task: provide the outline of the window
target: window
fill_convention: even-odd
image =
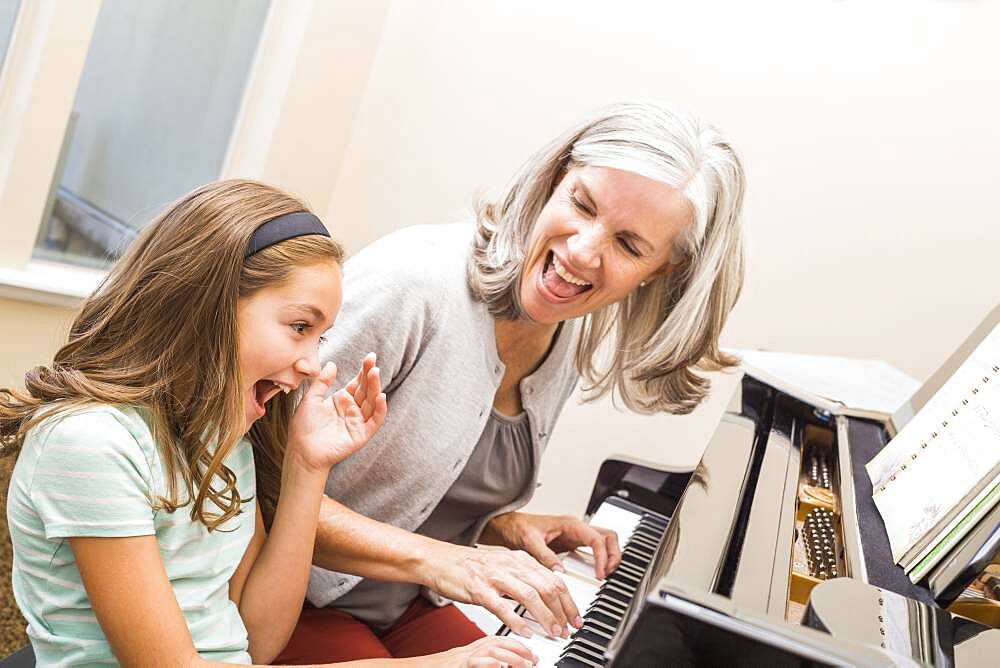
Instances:
[[[102,268],[111,264],[140,230],[167,204],[197,185],[219,178],[268,10],[268,0],[156,1],[105,0],[101,6],[64,138],[53,187],[35,245],[34,257]]]
[[[20,0],[0,0],[0,68],[2,68],[10,40],[20,4]]]

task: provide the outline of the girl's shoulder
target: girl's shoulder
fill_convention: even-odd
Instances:
[[[143,409],[131,406],[99,403],[93,403],[66,409],[58,404],[41,410],[48,414],[27,433],[22,451],[40,454],[45,450],[71,447],[94,454],[109,450],[128,455],[141,454],[147,464],[151,464],[158,459],[158,453]]]

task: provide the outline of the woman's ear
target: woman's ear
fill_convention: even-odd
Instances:
[[[684,267],[687,263],[687,258],[679,258],[675,259],[676,255],[672,253],[671,258],[661,267],[652,273],[644,282],[645,283],[669,276],[678,270]]]

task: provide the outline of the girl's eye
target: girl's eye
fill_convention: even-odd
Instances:
[[[294,323],[290,326],[296,333],[300,334],[304,334],[308,328],[308,324],[299,322],[298,323]]]

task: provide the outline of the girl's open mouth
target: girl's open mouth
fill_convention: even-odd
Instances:
[[[263,379],[256,382],[252,389],[252,394],[255,406],[258,413],[258,417],[264,415],[266,411],[265,404],[274,396],[283,389],[282,387],[272,381]]]

